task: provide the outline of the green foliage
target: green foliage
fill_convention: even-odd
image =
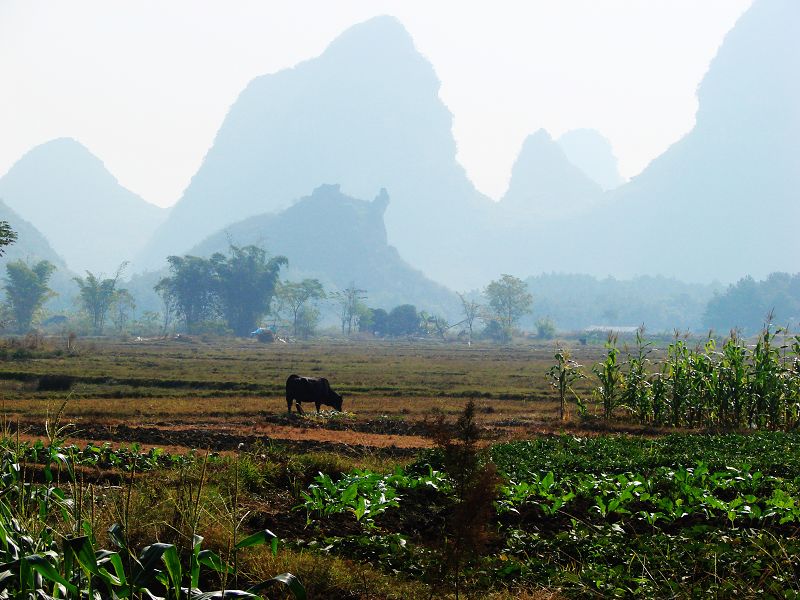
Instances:
[[[527,289],[527,285],[522,280],[507,274],[503,274],[500,279],[490,282],[484,290],[484,294],[488,300],[494,317],[505,331],[510,333],[521,317],[530,312],[533,302],[533,298]]]
[[[168,256],[171,276],[161,279],[154,289],[162,298],[167,312],[173,310],[184,323],[187,331],[191,333],[199,331],[202,323],[210,321],[218,315],[222,316],[230,329],[237,335],[246,335],[257,323],[259,318],[268,312],[277,283],[280,268],[289,262],[282,256],[268,258],[265,250],[253,245],[242,247],[230,245],[228,256],[217,252],[208,259],[192,256]]]
[[[800,314],[800,273],[792,275],[785,273],[772,273],[763,281],[755,281],[750,275],[731,285],[722,293],[716,293],[708,303],[703,318],[704,323],[708,328],[724,331],[737,328],[748,334],[757,332],[767,314],[774,314],[783,324],[789,319],[797,319]]]
[[[562,421],[565,417],[565,411],[568,392],[575,397],[580,413],[585,412],[585,407],[581,400],[575,392],[572,386],[579,380],[585,378],[585,374],[581,370],[582,366],[572,359],[568,350],[559,347],[554,356],[556,363],[546,373],[551,385],[557,390],[559,401],[559,416]]]
[[[799,589],[794,558],[800,550],[797,527],[800,522],[800,437],[797,433],[765,432],[746,435],[671,435],[660,438],[548,436],[529,441],[498,444],[491,448],[491,459],[504,479],[493,507],[491,530],[496,533],[489,551],[460,564],[458,576],[443,568],[450,559],[446,550],[456,539],[455,529],[434,529],[418,535],[387,529],[387,525],[415,518],[412,490],[431,490],[422,503],[426,515],[442,515],[444,524],[455,514],[460,492],[456,476],[439,474],[428,465],[443,460],[431,453],[403,470],[384,475],[358,469],[337,479],[320,474],[303,496],[310,526],[322,522],[321,531],[329,531],[336,515],[349,514],[362,526],[348,534],[324,537],[308,545],[431,582],[433,591],[460,580],[466,593],[489,596],[488,589],[516,585],[557,589],[567,597],[681,597],[714,595],[730,596],[739,591],[752,598],[767,589],[772,597],[792,597]],[[467,504],[474,514],[479,502],[471,497]],[[433,536],[445,531],[444,543]]]
[[[420,319],[415,306],[409,304],[405,304],[394,307],[388,314],[386,325],[386,333],[393,336],[407,336],[419,333],[420,329]]]
[[[619,402],[624,384],[621,366],[618,360],[619,351],[616,346],[617,337],[612,335],[606,344],[607,353],[605,359],[593,367],[592,371],[597,377],[600,384],[594,391],[594,396],[602,403],[604,419],[610,420],[613,411]]]
[[[367,306],[362,302],[367,299],[366,290],[357,288],[355,283],[351,282],[349,286],[343,290],[331,293],[331,297],[338,306],[341,325],[343,335],[350,335],[355,325],[360,330],[362,318],[366,316],[368,322]]]
[[[88,271],[85,278],[79,277],[73,278],[79,288],[79,297],[82,308],[89,316],[93,332],[97,335],[101,334],[104,328],[107,315],[116,297],[117,291],[116,286],[126,263],[122,263],[113,278],[105,278],[99,277]]]
[[[217,308],[215,290],[214,271],[210,261],[199,257],[187,256],[169,256],[167,260],[169,264],[170,276],[161,279],[154,289],[162,297],[167,311],[174,310],[179,318],[183,321],[188,332],[193,333],[198,325],[214,316]]]
[[[0,257],[5,253],[5,247],[10,245],[16,242],[18,237],[16,232],[11,227],[7,221],[0,221]]]
[[[280,309],[285,309],[291,316],[294,336],[302,335],[306,337],[312,332],[318,318],[319,314],[313,305],[314,301],[325,298],[325,292],[321,283],[316,279],[305,279],[299,282],[281,282],[277,283],[276,296]]]
[[[703,328],[702,315],[718,284],[687,283],[663,276],[639,276],[624,280],[612,277],[598,278],[589,275],[556,273],[544,273],[524,280],[536,300],[532,317],[521,321],[523,326],[534,327],[536,318],[550,316],[563,330],[581,330],[590,325],[618,326],[628,324],[645,323],[652,331],[670,331],[674,328],[697,330]]]
[[[751,347],[734,332],[718,350],[716,340],[710,337],[702,347],[691,348],[677,335],[666,351],[666,358],[655,366],[648,357],[652,351],[652,344],[644,341],[642,330],[637,333],[635,349],[626,348],[626,360],[621,364],[615,338],[608,342],[606,358],[592,368],[599,382],[593,396],[602,404],[605,419],[609,419],[616,406],[623,406],[643,424],[666,425],[674,427],[705,427],[729,429],[792,429],[800,426],[800,336],[791,336],[785,331],[767,325]],[[556,389],[562,389],[557,379],[565,359],[557,357],[557,364],[548,373]]]
[[[435,337],[442,340],[446,340],[447,333],[450,328],[450,325],[446,318],[440,315],[432,315],[422,311],[419,316],[420,318],[420,326],[421,332],[428,336]]]
[[[468,345],[471,345],[474,331],[474,322],[480,315],[483,308],[481,304],[474,300],[467,298],[466,294],[458,293],[459,298],[461,302],[464,319],[463,321],[468,335]]]
[[[367,310],[360,320],[359,325],[359,330],[372,333],[379,337],[384,336],[388,334],[388,312],[381,308]]]
[[[14,448],[4,444],[0,464],[0,560],[4,570],[0,577],[0,591],[5,597],[24,598],[113,598],[160,597],[178,600],[207,597],[261,598],[260,593],[275,584],[284,585],[296,599],[306,598],[305,589],[293,575],[286,573],[252,586],[247,590],[231,590],[203,593],[199,588],[202,570],[237,577],[236,566],[227,565],[214,551],[201,549],[202,537],[194,534],[186,572],[177,547],[166,543],[152,543],[137,554],[128,544],[124,528],[116,523],[108,530],[109,537],[117,546],[117,550],[97,549],[92,508],[88,514],[83,510],[84,491],[75,478],[74,461],[69,450],[54,446],[46,448],[44,485],[26,481]],[[267,543],[276,552],[275,535],[265,529],[236,542],[234,551]],[[53,482],[52,467],[55,463],[68,474],[67,488]]]
[[[16,324],[17,330],[21,332],[28,331],[36,314],[44,304],[53,294],[48,285],[49,280],[56,268],[52,263],[44,260],[39,262],[32,266],[21,260],[8,263],[6,267],[5,289],[7,301]]]
[[[794,597],[798,589],[792,557],[800,548],[795,526],[800,520],[798,501],[800,439],[796,434],[766,433],[748,435],[702,436],[674,435],[654,440],[626,437],[577,438],[569,435],[494,446],[492,456],[508,480],[496,505],[504,536],[504,571],[521,580],[559,587],[568,595],[667,597],[743,593],[756,596],[766,589],[772,597]]]
[[[124,331],[127,327],[131,319],[131,316],[136,307],[136,303],[132,294],[127,289],[120,289],[115,292],[111,308],[111,319],[118,332]]]
[[[626,347],[627,355],[624,365],[625,369],[623,376],[625,384],[621,392],[620,403],[637,416],[640,422],[647,423],[660,418],[660,415],[654,417],[653,404],[653,385],[650,380],[650,366],[649,355],[652,351],[652,343],[644,341],[644,332],[642,328],[636,331],[635,350],[632,354]]]
[[[556,334],[556,327],[554,322],[550,318],[544,317],[537,320],[535,324],[538,338],[546,340],[549,340],[554,338]]]
[[[217,252],[210,259],[215,278],[215,289],[222,315],[230,328],[238,335],[246,335],[257,323],[259,318],[268,312],[278,279],[280,268],[288,264],[288,260],[282,256],[268,258],[265,250],[253,245],[239,247],[231,245],[227,256]]]
[[[319,473],[308,487],[307,491],[301,493],[304,500],[302,507],[306,510],[308,523],[314,516],[318,518],[340,513],[352,513],[358,521],[370,526],[376,517],[391,507],[399,507],[402,499],[402,491],[425,487],[438,491],[450,488],[449,479],[442,473],[431,469],[427,475],[418,476],[408,475],[399,466],[392,474],[384,475],[367,470],[356,470],[335,480],[327,474]]]

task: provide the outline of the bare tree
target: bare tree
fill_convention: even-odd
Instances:
[[[481,315],[482,305],[476,301],[467,299],[466,295],[461,293],[457,293],[461,301],[464,318],[462,322],[466,325],[468,333],[468,345],[471,346],[474,321]]]
[[[330,296],[338,305],[343,335],[351,335],[354,325],[357,326],[357,320],[361,312],[359,309],[363,300],[367,299],[366,290],[357,288],[354,282],[351,282],[347,288],[341,291],[333,292]]]

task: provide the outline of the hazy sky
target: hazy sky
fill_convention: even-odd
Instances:
[[[173,0],[81,1],[0,0],[0,177],[28,148],[56,137],[73,136],[97,155],[122,184],[155,204],[174,204],[198,167],[230,105],[252,77],[282,69],[320,54],[329,42],[350,25],[380,14],[393,14],[406,25],[421,52],[431,61],[442,83],[440,95],[453,114],[459,159],[478,188],[496,199],[505,192],[511,167],[525,136],[543,126],[555,136],[575,127],[595,127],[610,139],[625,177],[634,175],[693,126],[696,107],[695,90],[723,38],[753,0],[530,0],[489,2],[465,0],[329,0],[282,2]]]

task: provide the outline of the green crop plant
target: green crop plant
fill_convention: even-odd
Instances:
[[[611,334],[606,343],[606,356],[604,360],[593,367],[592,371],[597,376],[600,385],[594,390],[594,396],[601,402],[603,409],[603,416],[605,420],[610,420],[613,412],[619,402],[622,395],[625,382],[620,363],[618,359],[619,353],[617,346],[617,337]]]
[[[46,479],[42,485],[27,480],[25,462],[21,463],[15,450],[32,448],[5,444],[0,449],[0,596],[18,598],[154,598],[159,597],[177,600],[218,597],[261,598],[260,593],[275,584],[284,584],[296,599],[305,598],[305,589],[293,575],[286,573],[242,590],[224,590],[203,593],[199,588],[201,570],[236,575],[235,566],[228,565],[214,551],[201,549],[202,537],[194,534],[188,561],[188,570],[184,571],[178,548],[174,544],[154,543],[137,553],[129,546],[124,528],[114,524],[108,531],[108,538],[117,546],[116,550],[99,549],[96,545],[94,506],[97,501],[93,487],[86,488],[81,480],[76,478],[73,458],[59,447],[34,448]],[[235,547],[237,551],[265,543],[277,552],[277,537],[265,529],[237,541]],[[67,487],[61,487],[59,481],[63,473]],[[57,475],[52,472],[55,465],[58,469]]]
[[[791,337],[783,330],[773,331],[768,323],[750,348],[734,331],[718,348],[717,340],[710,336],[702,346],[692,348],[676,334],[675,340],[667,347],[664,360],[659,363],[650,360],[651,343],[644,341],[641,331],[637,332],[635,350],[626,349],[626,359],[621,365],[614,339],[609,339],[605,359],[591,368],[599,383],[593,394],[596,401],[602,405],[604,417],[608,419],[616,406],[624,406],[640,423],[678,427],[706,427],[720,429],[790,429],[800,424],[800,336]],[[568,358],[563,357],[548,373],[554,386],[560,389],[559,379],[569,374]]]
[[[652,351],[652,343],[644,340],[644,328],[639,328],[636,333],[635,342],[635,349],[633,353],[626,347],[626,359],[624,363],[625,369],[623,374],[625,385],[621,393],[620,404],[636,415],[640,422],[648,423],[654,420],[654,410],[653,385],[650,378],[649,367],[650,362],[649,355]]]
[[[559,416],[562,421],[565,417],[566,402],[568,393],[572,394],[576,400],[578,408],[581,413],[585,413],[585,405],[573,389],[573,384],[586,377],[581,370],[582,366],[572,359],[569,351],[563,348],[559,347],[554,356],[556,363],[547,372],[547,376],[551,384],[557,391],[559,399]]]
[[[668,347],[667,360],[665,366],[665,379],[668,385],[669,393],[668,398],[671,426],[676,427],[682,425],[684,411],[690,399],[690,382],[689,378],[690,360],[690,352],[685,342],[679,339],[677,332],[675,342]]]
[[[416,476],[408,475],[398,466],[393,473],[386,475],[358,469],[334,481],[329,474],[319,473],[305,491],[300,493],[305,502],[300,506],[306,510],[308,523],[312,522],[313,517],[324,517],[339,513],[352,513],[358,521],[370,526],[375,517],[392,507],[398,507],[402,498],[401,490],[425,487],[438,491],[451,489],[452,484],[447,476],[430,468],[427,475]]]

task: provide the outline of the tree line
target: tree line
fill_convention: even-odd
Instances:
[[[231,245],[227,254],[217,253],[207,258],[188,255],[167,257],[169,274],[158,282],[154,289],[162,301],[161,311],[145,311],[136,323],[140,328],[164,333],[177,327],[188,333],[217,332],[245,335],[266,321],[276,330],[281,327],[294,337],[309,337],[315,333],[321,318],[321,306],[324,301],[336,311],[343,336],[365,331],[380,337],[424,336],[446,338],[455,328],[469,340],[478,337],[501,341],[510,340],[522,318],[531,313],[533,299],[526,282],[510,275],[504,275],[488,284],[480,293],[459,294],[461,313],[456,323],[450,323],[444,316],[421,311],[411,304],[401,304],[390,309],[368,306],[368,291],[351,282],[344,290],[327,291],[317,278],[282,282],[279,272],[289,264],[286,257],[268,255],[264,249],[253,245],[241,247]],[[721,331],[735,327],[745,334],[758,331],[767,313],[773,313],[786,325],[795,326],[800,317],[800,274],[773,273],[761,282],[747,276],[714,296],[706,306],[702,322],[710,329]],[[19,260],[6,264],[5,289],[6,301],[2,306],[2,322],[20,332],[27,332],[37,322],[47,301],[55,295],[48,285],[57,267],[48,261],[30,262]],[[85,276],[73,278],[78,290],[77,302],[89,332],[100,335],[110,320],[119,333],[132,326],[137,302],[131,292],[120,285],[122,275],[127,265],[123,264],[111,278],[86,271]],[[548,318],[541,318],[534,324],[538,337],[548,339],[555,336],[557,324]],[[4,222],[0,222],[0,257],[8,245],[16,242],[16,233]]]
[[[221,323],[227,331],[243,337],[256,328],[269,315],[276,330],[279,321],[288,322],[293,336],[307,337],[313,333],[320,317],[319,302],[327,299],[335,305],[343,334],[350,335],[354,332],[368,332],[378,336],[395,336],[429,335],[444,338],[452,327],[443,316],[420,311],[412,304],[401,304],[388,311],[382,308],[371,308],[366,304],[367,291],[351,283],[346,289],[326,292],[318,279],[305,279],[296,282],[280,280],[280,269],[289,265],[285,256],[269,256],[264,249],[254,245],[241,247],[230,244],[228,254],[216,253],[208,258],[188,255],[167,257],[169,274],[158,281],[154,288],[162,303],[162,329],[165,333],[172,324],[179,324],[188,334],[204,331]],[[487,329],[508,338],[520,317],[531,309],[532,299],[523,281],[504,274],[499,280],[491,282],[484,291],[489,301],[486,307],[460,294],[465,319],[455,325],[463,325],[471,341],[476,320],[481,317],[487,324]],[[5,282],[6,302],[4,307],[19,332],[28,332],[46,302],[54,295],[48,284],[57,267],[44,259],[33,264],[19,260],[7,263]],[[127,265],[123,263],[112,278],[87,272],[84,277],[73,277],[79,291],[78,302],[94,334],[103,334],[109,315],[120,332],[126,326],[135,307],[134,295],[118,284]],[[6,222],[0,222],[0,257],[6,247],[16,241],[17,235]]]

